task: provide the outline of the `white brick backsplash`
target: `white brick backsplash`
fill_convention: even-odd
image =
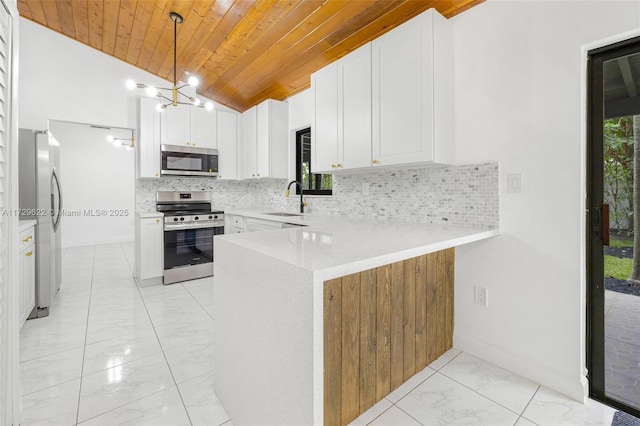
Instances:
[[[427,223],[441,223],[480,228],[494,229],[499,227],[499,206],[498,163],[451,166],[434,165],[411,168],[385,169],[334,176],[332,197],[309,197],[307,211],[317,214],[328,215],[375,217],[393,220]],[[288,200],[284,195],[288,181],[281,179],[265,179],[245,181],[227,181],[208,178],[164,177],[160,179],[138,179],[136,186],[136,208],[142,211],[154,211],[156,192],[162,190],[212,190],[214,208],[223,210],[243,208],[258,208],[267,211],[281,210],[294,211],[298,209],[299,197],[292,195]],[[369,183],[369,195],[362,195],[363,183]]]

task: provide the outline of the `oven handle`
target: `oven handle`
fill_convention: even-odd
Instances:
[[[224,225],[219,223],[205,223],[183,224],[166,224],[165,222],[164,231],[172,231],[192,229],[218,228],[224,228]]]

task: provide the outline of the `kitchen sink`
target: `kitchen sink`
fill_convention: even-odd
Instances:
[[[298,213],[277,212],[276,212],[272,212],[268,213],[264,213],[264,214],[278,216],[287,217],[298,216],[302,216],[302,214]]]

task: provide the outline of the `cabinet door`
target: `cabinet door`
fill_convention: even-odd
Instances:
[[[191,135],[190,131],[191,123],[190,113],[191,107],[178,105],[179,106],[169,106],[160,113],[161,130],[160,135],[161,144],[182,145],[191,145]]]
[[[338,61],[339,104],[338,113],[338,167],[345,169],[361,168],[371,166],[372,139],[371,114],[371,44],[369,43],[346,56]]]
[[[198,107],[190,107],[191,111],[190,113],[191,123],[190,138],[191,146],[201,147],[214,149],[218,149],[217,130],[217,111],[207,111],[206,109]]]
[[[20,289],[19,294],[19,322],[21,328],[35,305],[35,245],[30,245],[21,251],[20,256],[19,285]]]
[[[242,123],[243,127],[242,131],[241,160],[241,176],[243,179],[250,178],[255,178],[257,171],[256,167],[257,137],[257,107],[253,107],[242,114]]]
[[[311,76],[312,91],[314,95],[315,111],[315,121],[312,126],[312,143],[313,151],[311,169],[315,173],[331,172],[336,169],[338,161],[338,64],[334,62]]]
[[[268,173],[268,177],[285,179],[289,177],[289,153],[290,155],[288,115],[289,115],[288,103],[274,100],[269,100],[264,102],[268,107],[268,142],[266,145],[268,148],[266,155],[261,153],[259,144],[258,152],[258,156],[264,156],[266,161],[268,161],[268,171],[266,167],[263,170]],[[263,176],[259,166],[258,172]]]
[[[142,218],[140,221],[139,233],[140,231],[140,279],[146,279],[158,277],[163,275],[163,224],[161,218]]]
[[[270,121],[271,117],[270,106],[270,101],[265,101],[257,106],[257,128],[256,162],[257,168],[256,173],[256,177],[267,177],[271,176],[270,171]]]
[[[160,173],[161,154],[160,151],[160,112],[156,110],[157,101],[149,98],[140,98],[139,132],[137,146],[137,165],[138,177],[143,178],[160,178]]]
[[[219,172],[218,179],[225,179],[230,180],[237,179],[237,114],[231,112],[221,111],[217,111],[217,137],[219,149]]]
[[[432,51],[432,13],[424,13],[380,37],[372,42],[372,81],[373,129],[373,163],[382,165],[433,161],[433,145],[432,74],[433,70]]]

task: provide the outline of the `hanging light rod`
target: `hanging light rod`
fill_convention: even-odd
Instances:
[[[164,111],[169,105],[176,106],[180,104],[202,107],[209,111],[214,109],[213,103],[209,102],[202,104],[200,100],[182,93],[180,90],[187,86],[196,87],[199,83],[198,79],[194,76],[190,76],[187,83],[180,86],[177,85],[177,25],[182,23],[184,20],[182,16],[175,12],[170,12],[169,16],[174,23],[174,52],[173,65],[173,86],[170,88],[155,87],[144,83],[137,83],[131,79],[126,82],[126,87],[131,90],[137,89],[145,89],[148,96],[160,98],[163,102],[159,103],[157,107],[159,111]],[[171,92],[171,97],[168,97],[167,92]],[[181,96],[186,99],[181,101]]]
[[[133,130],[130,138],[123,138],[115,137],[112,135],[108,135],[106,139],[108,140],[106,141],[113,143],[115,147],[118,147],[122,146],[128,148],[126,149],[131,149],[135,147],[135,140]],[[127,141],[130,143],[124,143],[120,141]]]

